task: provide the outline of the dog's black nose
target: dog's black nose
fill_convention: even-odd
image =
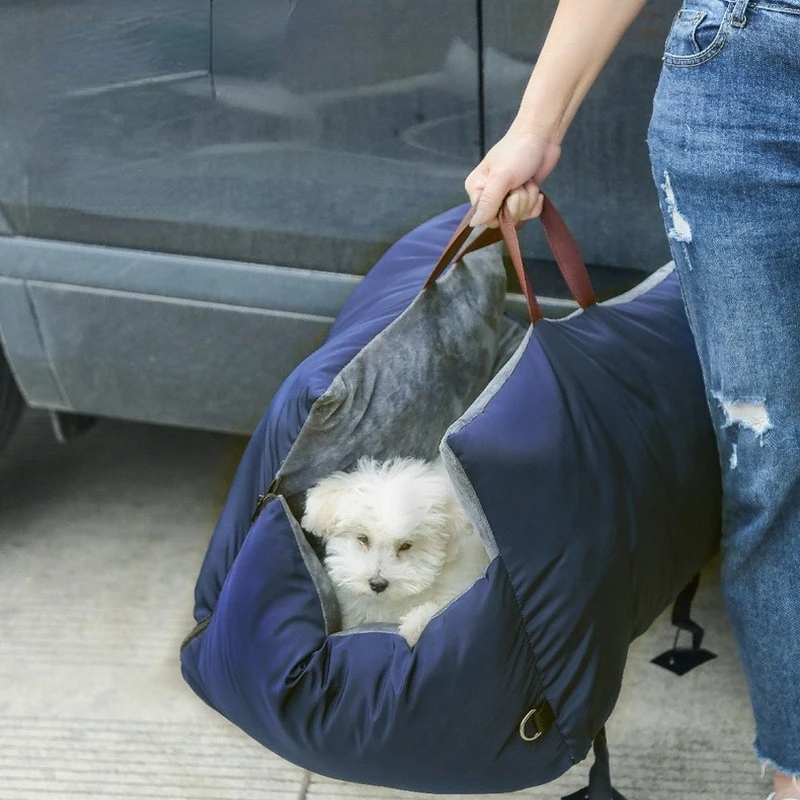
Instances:
[[[369,581],[369,585],[372,590],[376,593],[382,593],[388,586],[388,581],[383,578],[374,578]]]

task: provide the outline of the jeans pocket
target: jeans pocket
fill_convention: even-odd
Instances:
[[[686,0],[675,17],[666,40],[663,61],[668,66],[698,66],[708,62],[722,51],[730,31],[732,12],[731,6],[723,0]]]

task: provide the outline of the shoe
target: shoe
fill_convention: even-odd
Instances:
[[[774,792],[768,796],[767,800],[774,800],[775,796]],[[800,800],[800,798],[785,798],[785,800]]]

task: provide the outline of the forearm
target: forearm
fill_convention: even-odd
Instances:
[[[513,126],[524,130],[535,131],[556,144],[560,144],[580,105],[622,36],[645,5],[646,0],[560,0],[558,7],[544,45],[525,92]]]

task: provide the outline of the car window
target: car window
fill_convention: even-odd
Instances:
[[[0,7],[0,156],[13,167],[0,178],[0,202],[12,230],[24,235],[346,272],[363,272],[385,246],[418,222],[463,200],[463,179],[480,154],[476,6],[455,0],[370,3],[238,0],[212,4],[186,0],[146,0],[132,4],[114,0],[78,0],[67,5],[30,0]]]

